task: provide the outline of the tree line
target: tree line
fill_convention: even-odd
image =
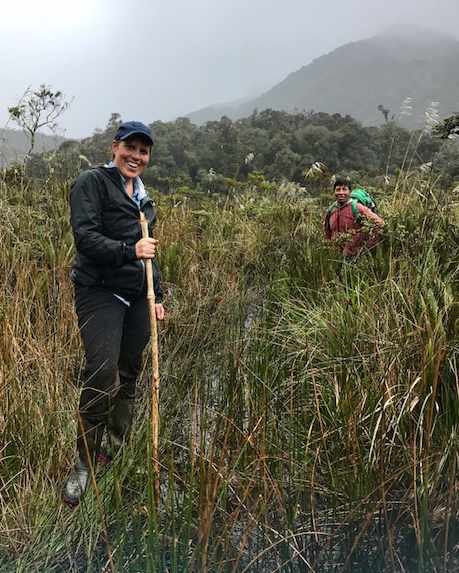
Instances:
[[[324,163],[331,173],[344,172],[369,177],[395,174],[402,168],[414,169],[425,165],[441,174],[442,182],[447,185],[459,178],[459,147],[457,142],[445,141],[428,130],[408,131],[392,120],[379,127],[365,127],[348,115],[307,112],[290,113],[268,109],[263,111],[254,111],[249,117],[235,121],[225,117],[198,127],[187,118],[179,118],[171,122],[156,121],[151,126],[155,141],[151,164],[144,174],[145,182],[163,192],[170,192],[181,187],[186,187],[225,192],[254,173],[274,181],[286,180],[305,185],[305,175],[316,162]],[[113,112],[105,129],[97,130],[91,137],[78,141],[65,141],[56,152],[63,176],[71,176],[84,167],[105,162],[109,156],[112,138],[122,119],[119,114]],[[33,161],[31,167],[37,175],[45,169],[43,158]]]

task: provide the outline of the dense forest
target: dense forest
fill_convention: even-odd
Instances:
[[[173,122],[154,122],[151,126],[155,139],[151,164],[144,175],[145,182],[163,192],[171,192],[184,187],[226,193],[248,179],[251,174],[261,175],[269,181],[288,180],[314,189],[312,182],[305,180],[311,166],[318,162],[324,164],[330,173],[345,171],[363,182],[374,179],[378,185],[384,176],[395,175],[402,170],[423,166],[441,175],[441,185],[450,185],[459,175],[459,147],[457,143],[432,136],[428,119],[424,130],[408,131],[393,121],[387,121],[382,127],[365,127],[351,117],[338,114],[314,113],[290,113],[265,109],[244,119],[233,121],[226,117],[196,127],[188,118],[180,118]],[[120,114],[113,113],[105,129],[96,131],[94,135],[81,141],[67,141],[62,144],[53,160],[48,156],[35,157],[31,165],[36,175],[45,175],[51,163],[65,177],[71,177],[88,165],[103,163],[109,158],[110,144],[121,119]]]

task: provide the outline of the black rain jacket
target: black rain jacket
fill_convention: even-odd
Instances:
[[[71,223],[77,251],[71,273],[71,277],[74,283],[85,286],[102,286],[131,302],[146,293],[146,276],[144,262],[136,258],[135,245],[142,237],[140,222],[140,211],[144,212],[149,224],[149,236],[153,238],[153,228],[157,217],[153,201],[147,196],[141,201],[140,209],[125,191],[121,177],[116,167],[97,167],[85,171],[78,176],[71,189],[70,196]],[[153,267],[155,298],[157,303],[162,302],[163,294],[160,282],[160,274],[156,258],[153,258]]]

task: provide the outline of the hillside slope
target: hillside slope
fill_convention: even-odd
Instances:
[[[300,110],[348,114],[368,125],[376,125],[384,121],[381,113],[377,108],[381,104],[390,111],[390,116],[399,114],[402,102],[408,97],[412,98],[412,113],[401,118],[405,126],[413,128],[422,126],[425,119],[425,110],[434,101],[439,102],[439,111],[443,118],[459,110],[459,76],[456,71],[459,58],[459,40],[441,35],[411,32],[403,35],[385,35],[347,44],[315,60],[288,76],[280,83],[258,97],[240,105],[211,106],[189,114],[190,119],[198,124],[224,115],[236,119],[250,115],[254,109],[262,110],[268,108],[290,111]]]
[[[19,130],[0,128],[0,169],[15,161],[22,161],[29,147],[29,141],[25,134]],[[36,144],[34,152],[39,153],[52,150],[57,148],[66,139],[57,135],[53,135],[37,134]]]

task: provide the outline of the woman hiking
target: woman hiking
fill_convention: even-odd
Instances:
[[[150,337],[149,313],[146,295],[145,259],[153,259],[156,318],[164,320],[159,270],[155,256],[157,239],[141,237],[140,212],[147,218],[151,237],[156,218],[154,204],[147,194],[140,177],[148,165],[153,141],[150,129],[141,122],[131,121],[120,124],[112,144],[112,160],[106,165],[87,170],[79,175],[72,187],[70,195],[71,222],[76,248],[76,255],[71,273],[75,294],[75,307],[86,359],[83,384],[79,405],[77,425],[77,458],[73,469],[64,484],[63,499],[69,506],[76,506],[88,485],[91,472],[102,455],[101,442],[105,431],[112,448],[118,448],[126,441],[132,423],[136,384],[141,367],[143,351]]]

